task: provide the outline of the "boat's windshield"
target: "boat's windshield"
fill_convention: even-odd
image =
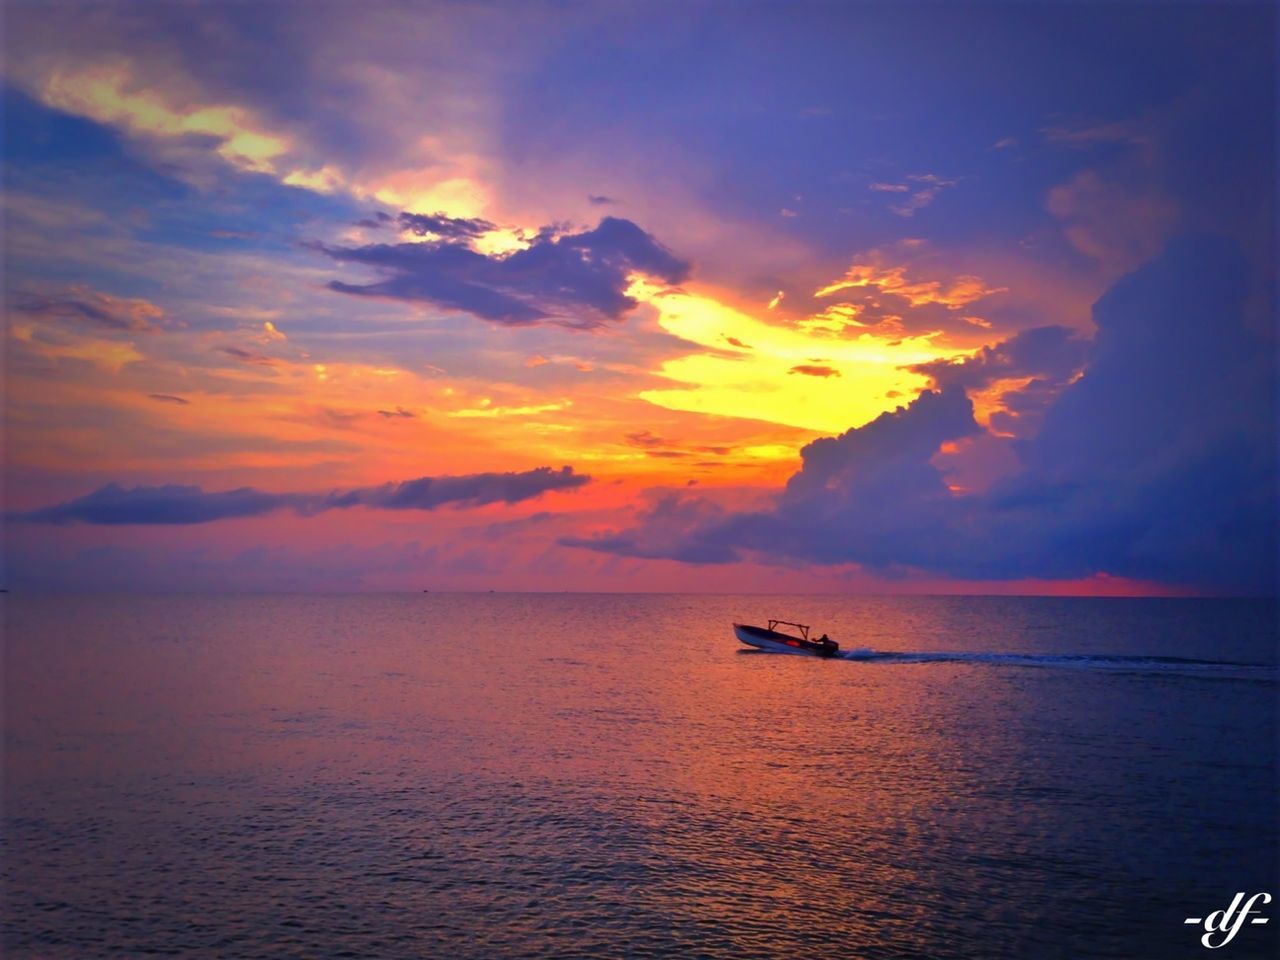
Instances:
[[[796,627],[800,632],[803,639],[809,640],[809,625],[801,624],[796,622],[773,619],[769,619],[769,630],[777,632],[777,626],[782,625]]]

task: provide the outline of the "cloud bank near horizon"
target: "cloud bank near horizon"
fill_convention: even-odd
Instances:
[[[249,487],[208,493],[198,486],[174,485],[123,487],[112,482],[80,498],[38,509],[8,515],[9,521],[62,525],[78,523],[94,525],[193,525],[235,518],[255,517],[287,509],[303,516],[360,506],[383,510],[433,510],[448,505],[463,509],[495,503],[515,504],[551,491],[576,489],[590,482],[591,478],[566,465],[558,471],[546,466],[522,472],[492,472],[457,476],[421,477],[413,480],[321,494],[289,492],[273,493]]]

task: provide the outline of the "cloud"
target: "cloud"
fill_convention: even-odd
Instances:
[[[263,324],[262,331],[253,338],[256,342],[265,344],[287,342],[288,338],[284,333],[277,328],[271,320],[266,320]]]
[[[633,433],[624,434],[625,439],[631,444],[643,448],[649,448],[660,447],[666,444],[666,440],[651,433],[651,431],[646,430]]]
[[[988,287],[980,277],[969,275],[959,275],[948,281],[914,279],[908,276],[909,265],[884,266],[881,262],[884,258],[878,251],[872,251],[863,261],[852,264],[841,279],[819,289],[813,294],[817,298],[826,298],[838,293],[847,296],[858,293],[900,297],[906,306],[919,307],[937,304],[954,311],[993,294],[1007,292],[1004,287]]]
[[[618,202],[616,199],[605,195],[588,195],[588,202],[593,206],[612,205]]]
[[[887,573],[917,571],[973,579],[1076,578],[1100,573],[1209,591],[1271,594],[1277,587],[1276,359],[1273,345],[1262,344],[1242,323],[1249,275],[1236,243],[1221,238],[1191,237],[1169,244],[1161,255],[1116,283],[1093,307],[1098,332],[1083,375],[1055,394],[1037,435],[1018,444],[1018,469],[980,494],[953,491],[934,460],[943,445],[985,436],[965,392],[1011,370],[1038,367],[1060,377],[1081,357],[1080,338],[1061,328],[1039,328],[959,364],[936,367],[942,387],[839,437],[818,439],[802,449],[802,466],[766,510],[717,514],[702,503],[666,502],[631,529],[576,541],[572,545],[630,556],[661,556],[699,563],[726,563],[750,554],[778,562],[855,563]]]
[[[383,211],[377,211],[376,213],[368,217],[355,221],[354,226],[361,227],[367,229],[382,229],[396,220],[389,214]]]
[[[959,359],[946,358],[912,366],[911,370],[929,377],[934,388],[962,388],[980,405],[984,422],[999,436],[1025,438],[1037,431],[1045,411],[1086,365],[1094,343],[1071,328],[1051,325],[1023,330],[1010,339],[983,348],[971,356]]]
[[[439,308],[458,310],[498,323],[521,326],[551,320],[582,328],[618,319],[638,305],[626,292],[632,272],[642,273],[674,285],[688,277],[690,267],[630,220],[605,216],[594,229],[568,234],[544,227],[526,247],[505,254],[485,255],[469,245],[471,222],[437,217],[425,218],[446,231],[436,241],[344,247],[318,245],[318,249],[337,261],[374,267],[387,276],[368,285],[331,281],[330,289],[351,295],[384,297],[431,304]]]
[[[1147,133],[1135,124],[1115,122],[1098,124],[1074,126],[1062,125],[1045,127],[1040,132],[1046,142],[1077,148],[1087,148],[1102,144],[1120,144],[1142,146],[1149,144],[1151,139]]]
[[[959,179],[942,177],[935,174],[907,175],[904,182],[874,182],[868,185],[870,190],[877,193],[908,194],[902,202],[891,206],[891,211],[900,216],[908,218],[914,216],[915,212],[930,205],[943,190],[956,185]]]
[[[302,516],[359,506],[387,510],[433,510],[446,505],[464,508],[496,503],[512,504],[531,499],[549,491],[573,489],[584,485],[592,479],[566,466],[557,471],[547,466],[522,472],[486,473],[457,476],[424,477],[408,481],[327,494],[266,492],[247,487],[229,491],[206,492],[197,486],[169,485],[125,488],[113,483],[84,496],[60,504],[8,515],[9,520],[60,525],[78,523],[97,525],[191,525],[233,518],[254,517],[289,508]]]
[[[155,393],[151,393],[147,395],[151,399],[161,402],[180,405],[188,405],[189,401],[182,397],[174,395]]]
[[[252,109],[236,105],[207,103],[179,104],[169,90],[146,89],[137,78],[132,64],[122,58],[95,64],[59,67],[46,77],[38,96],[51,107],[122,128],[137,136],[191,138],[212,141],[216,154],[238,168],[256,172],[274,172],[278,159],[291,147],[287,139],[270,131]]]
[[[731,452],[730,447],[719,445],[687,445],[655,435],[649,430],[625,434],[624,438],[629,445],[643,450],[647,456],[658,458],[683,458],[697,455],[704,457],[708,455],[725,456]]]
[[[584,538],[571,536],[558,538],[557,543],[563,546],[576,547],[614,555],[645,559],[673,559],[696,564],[714,564],[731,562],[738,558],[734,547],[710,537],[698,537],[696,531],[715,528],[725,517],[724,509],[708,499],[676,493],[662,493],[648,509],[640,512],[635,528],[621,533],[606,533]]]
[[[278,362],[273,358],[234,346],[220,346],[215,349],[220,352],[246,364],[265,366],[275,366]]]
[[[12,296],[9,309],[17,313],[86,323],[111,330],[140,332],[157,330],[165,325],[165,313],[160,307],[144,299],[115,297],[78,284],[65,293],[51,294],[17,291]]]
[[[1008,340],[983,348],[972,356],[958,360],[942,359],[912,366],[913,371],[930,377],[937,388],[957,386],[969,389],[981,389],[1000,379],[1036,376],[1044,376],[1064,383],[1084,366],[1088,358],[1092,342],[1077,331],[1063,326],[1052,325],[1023,330]]]
[[[273,494],[249,488],[207,493],[195,486],[169,485],[125,488],[112,482],[85,496],[48,507],[11,515],[9,519],[28,522],[54,524],[83,523],[99,525],[145,524],[149,525],[196,524],[231,518],[258,516],[287,507],[304,508],[306,499],[296,494]]]
[[[838,370],[830,366],[815,364],[800,364],[791,367],[788,372],[792,374],[800,374],[808,376],[821,378],[838,377],[841,375]]]
[[[322,509],[341,508],[358,505],[387,510],[432,510],[443,505],[477,506],[500,502],[510,504],[534,498],[548,491],[574,489],[591,481],[589,476],[574,473],[571,467],[565,466],[558,471],[546,466],[523,472],[487,473],[450,477],[424,477],[399,483],[390,483],[378,487],[362,488],[326,498]]]
[[[1093,169],[1083,170],[1068,181],[1051,189],[1046,200],[1046,209],[1061,221],[1066,238],[1079,252],[1117,271],[1131,268],[1156,253],[1178,220],[1179,212],[1175,204],[1150,183],[1151,173],[1146,167],[1121,179],[1116,173],[1108,177]]]
[[[475,238],[498,228],[493,224],[480,218],[453,218],[442,214],[428,215],[402,212],[397,219],[401,227],[419,236],[431,235],[450,240]]]

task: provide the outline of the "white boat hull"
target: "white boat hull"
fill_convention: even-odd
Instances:
[[[813,651],[789,645],[783,642],[776,641],[753,634],[738,624],[734,624],[733,628],[736,636],[741,642],[750,646],[777,653],[793,654],[814,656]]]

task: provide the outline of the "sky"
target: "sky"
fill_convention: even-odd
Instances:
[[[274,590],[633,590],[1274,595],[1277,587],[1276,6],[1266,3],[271,2],[15,2],[3,11],[4,584],[17,589]]]

